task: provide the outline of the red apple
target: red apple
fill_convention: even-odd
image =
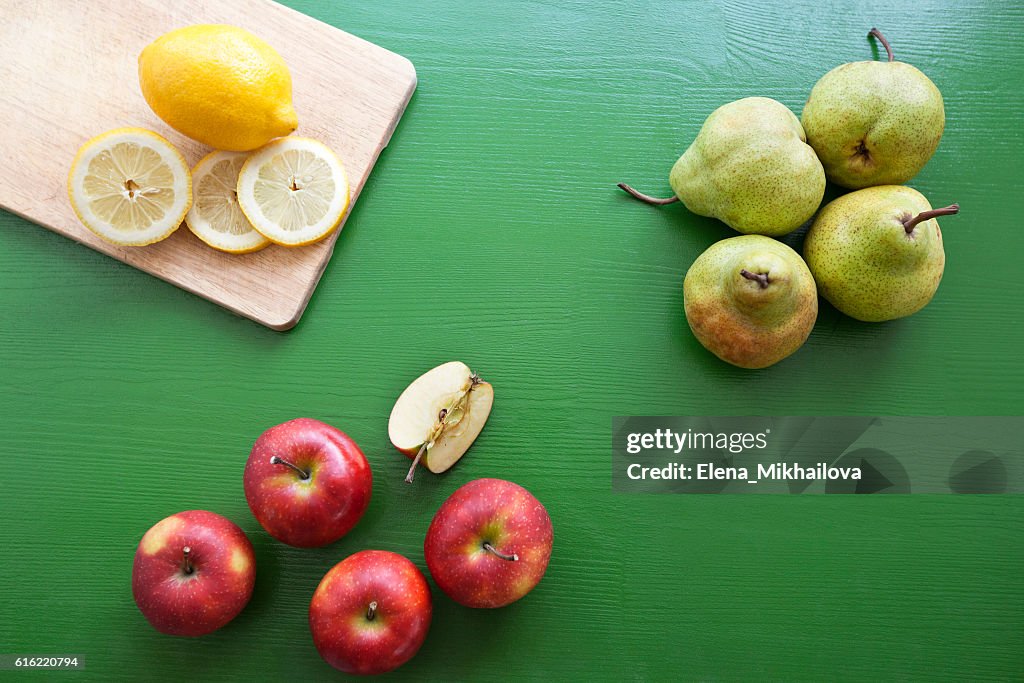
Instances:
[[[148,530],[141,540],[135,555],[132,577],[132,589],[136,604],[148,621],[158,630],[166,634],[182,636],[201,636],[221,628],[241,612],[251,597],[255,580],[255,560],[252,545],[242,530],[229,520],[217,514],[201,510],[179,512],[162,520]]]
[[[244,471],[244,488],[247,501],[256,519],[271,536],[285,543],[300,547],[317,547],[336,541],[350,531],[364,514],[371,498],[372,476],[369,464],[357,444],[343,432],[322,422],[308,418],[298,418],[268,429],[255,442]]]
[[[312,598],[309,611],[310,626],[315,646],[325,661],[336,668],[349,673],[364,675],[385,673],[402,665],[415,655],[426,637],[432,617],[432,602],[429,587],[424,576],[411,561],[401,555],[387,551],[365,550],[352,555],[336,565],[323,577]]]
[[[459,488],[440,507],[427,532],[424,549],[427,566],[435,582],[452,599],[466,606],[480,608],[502,607],[523,597],[534,588],[544,575],[552,551],[553,531],[550,518],[544,506],[524,488],[512,482],[496,479],[477,479]]]

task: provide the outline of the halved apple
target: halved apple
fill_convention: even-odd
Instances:
[[[430,471],[436,473],[444,472],[458,461],[479,435],[491,411],[494,395],[492,385],[482,380],[463,362],[452,361],[434,368],[414,380],[401,394],[393,407],[389,420],[389,438],[397,449],[414,460],[405,481],[411,482],[417,465],[422,460]]]

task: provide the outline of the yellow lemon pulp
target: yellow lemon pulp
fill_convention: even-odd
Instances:
[[[106,241],[123,246],[141,246],[165,239],[179,227],[191,204],[191,175],[183,157],[168,141],[153,132],[137,128],[123,128],[110,131],[86,142],[75,157],[68,177],[68,192],[73,209],[84,225]]]
[[[195,25],[171,31],[144,48],[139,57],[139,80],[144,97],[155,113],[168,124],[183,134],[216,149],[232,151],[249,151],[262,146],[274,138],[291,134],[298,125],[292,102],[292,85],[290,73],[283,59],[271,46],[248,31],[229,25]]]
[[[275,141],[251,155],[240,171],[237,190],[239,204],[254,228],[273,242],[287,246],[310,244],[324,238],[337,228],[349,204],[349,185],[342,163],[330,149],[316,140],[298,137],[286,137]]]
[[[249,155],[245,153],[214,151],[198,162],[192,171],[193,183],[193,204],[185,219],[190,230],[205,243],[216,249],[231,253],[246,253],[258,250],[270,244],[269,240],[254,230],[238,204],[236,190],[239,172]]]

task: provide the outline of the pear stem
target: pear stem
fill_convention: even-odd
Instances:
[[[378,605],[377,601],[371,601],[368,607],[366,614],[366,619],[370,621],[374,620],[376,612]]]
[[[187,575],[191,575],[195,571],[190,559],[191,548],[189,546],[185,546],[182,550],[183,559],[182,568],[183,572]]]
[[[768,275],[765,273],[753,273],[745,269],[741,269],[740,273],[742,277],[752,281],[757,281],[760,285],[761,289],[764,289],[768,287],[769,283]]]
[[[640,192],[625,183],[618,183],[617,186],[635,198],[648,204],[655,205],[668,205],[679,201],[678,197],[674,196],[667,198],[659,198],[650,196]]]
[[[290,468],[300,475],[301,479],[306,480],[310,479],[310,473],[294,464],[275,455],[270,458],[270,464],[282,464]]]
[[[420,448],[415,457],[411,465],[405,478],[405,483],[412,483],[414,479],[415,470],[427,448],[427,443],[424,443]]]
[[[889,62],[894,62],[894,56],[890,45],[887,40],[879,30],[873,27],[869,30],[868,37],[873,36],[880,41],[887,53]]]
[[[952,204],[950,206],[924,211],[911,218],[907,219],[903,221],[906,233],[909,235],[919,223],[939,216],[948,215],[953,215],[958,213],[960,208],[958,204]]]
[[[487,551],[504,560],[511,561],[518,561],[518,554],[511,554],[511,555],[503,553],[494,548],[492,544],[488,542],[483,542],[483,548]]]

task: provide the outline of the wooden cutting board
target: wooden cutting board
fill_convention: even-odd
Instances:
[[[197,23],[227,23],[249,30],[279,50],[291,70],[300,135],[316,138],[330,146],[344,161],[352,187],[353,206],[381,150],[385,147],[416,86],[415,69],[406,58],[270,1],[134,0],[129,4],[112,0],[73,2],[65,0],[0,0],[0,206],[10,211],[274,329],[286,330],[296,324],[331,256],[339,231],[319,244],[293,249],[274,246],[250,255],[225,255],[206,246],[183,227],[162,243],[140,248],[115,247],[97,238],[75,218],[65,191],[68,169],[80,145],[97,134],[120,126],[142,126],[167,137],[193,164],[210,149],[175,132],[154,115],[142,97],[137,78],[137,56],[144,46],[170,29]]]

